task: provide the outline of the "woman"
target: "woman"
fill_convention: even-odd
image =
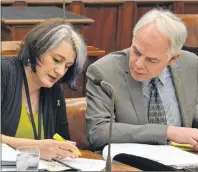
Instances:
[[[27,145],[34,145],[39,147],[41,154],[41,158],[46,159],[58,158],[61,159],[69,156],[73,158],[78,157],[70,151],[73,150],[78,150],[74,142],[59,142],[52,139],[54,134],[58,133],[66,139],[69,139],[68,126],[66,116],[66,109],[63,89],[61,83],[66,82],[70,88],[75,89],[75,80],[77,76],[81,71],[86,58],[86,46],[80,35],[67,23],[62,19],[54,18],[56,19],[50,19],[40,24],[30,31],[21,45],[19,52],[18,57],[10,58],[2,57],[1,80],[1,118],[2,122],[1,126],[2,142],[10,145],[16,147]]]

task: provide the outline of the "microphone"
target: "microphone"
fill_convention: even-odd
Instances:
[[[112,112],[110,116],[110,124],[109,131],[108,146],[108,152],[106,164],[106,171],[111,172],[111,164],[112,166],[111,157],[111,149],[112,135],[112,131],[113,115],[114,111],[115,95],[115,90],[112,85],[107,82],[100,79],[97,79],[93,80],[93,82],[94,84],[99,86],[103,88],[104,90],[106,86],[107,87],[110,89],[111,95],[110,95],[112,102]]]

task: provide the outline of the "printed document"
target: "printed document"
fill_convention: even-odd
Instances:
[[[104,169],[105,167],[106,161],[102,160],[89,159],[83,158],[76,158],[74,159],[70,158],[66,158],[62,160],[60,160],[64,163],[71,166],[79,169],[83,171],[100,171]],[[57,162],[52,162],[41,160],[39,164],[39,169],[47,169],[49,171],[59,171],[71,169]]]

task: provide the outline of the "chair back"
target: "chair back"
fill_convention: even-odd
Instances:
[[[84,97],[80,98],[70,98],[66,99],[67,118],[68,119],[69,131],[70,136],[71,140],[76,142],[78,147],[81,149],[89,149],[90,147],[90,145],[87,138],[86,131],[86,126],[85,113],[87,104],[86,103],[86,98]]]
[[[197,37],[198,33],[198,15],[196,14],[177,14],[184,22],[186,25],[188,30],[188,34],[186,42],[183,48],[181,49],[186,50],[192,52],[198,55],[198,41]]]
[[[7,56],[11,57],[13,56],[17,56],[21,43],[21,41],[2,41],[1,44],[1,55],[3,56]]]

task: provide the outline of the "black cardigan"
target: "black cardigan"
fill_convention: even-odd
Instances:
[[[18,126],[21,112],[22,98],[22,94],[23,72],[23,66],[21,61],[16,57],[11,58],[9,57],[2,57],[1,60],[1,134],[14,137]],[[44,131],[44,135],[46,139],[52,138],[55,133],[59,133],[61,135],[66,139],[69,139],[68,124],[66,116],[66,110],[64,94],[63,87],[59,84],[55,84],[50,88],[40,88],[40,97],[39,106],[42,106],[43,119]],[[61,106],[57,103],[59,101]]]

